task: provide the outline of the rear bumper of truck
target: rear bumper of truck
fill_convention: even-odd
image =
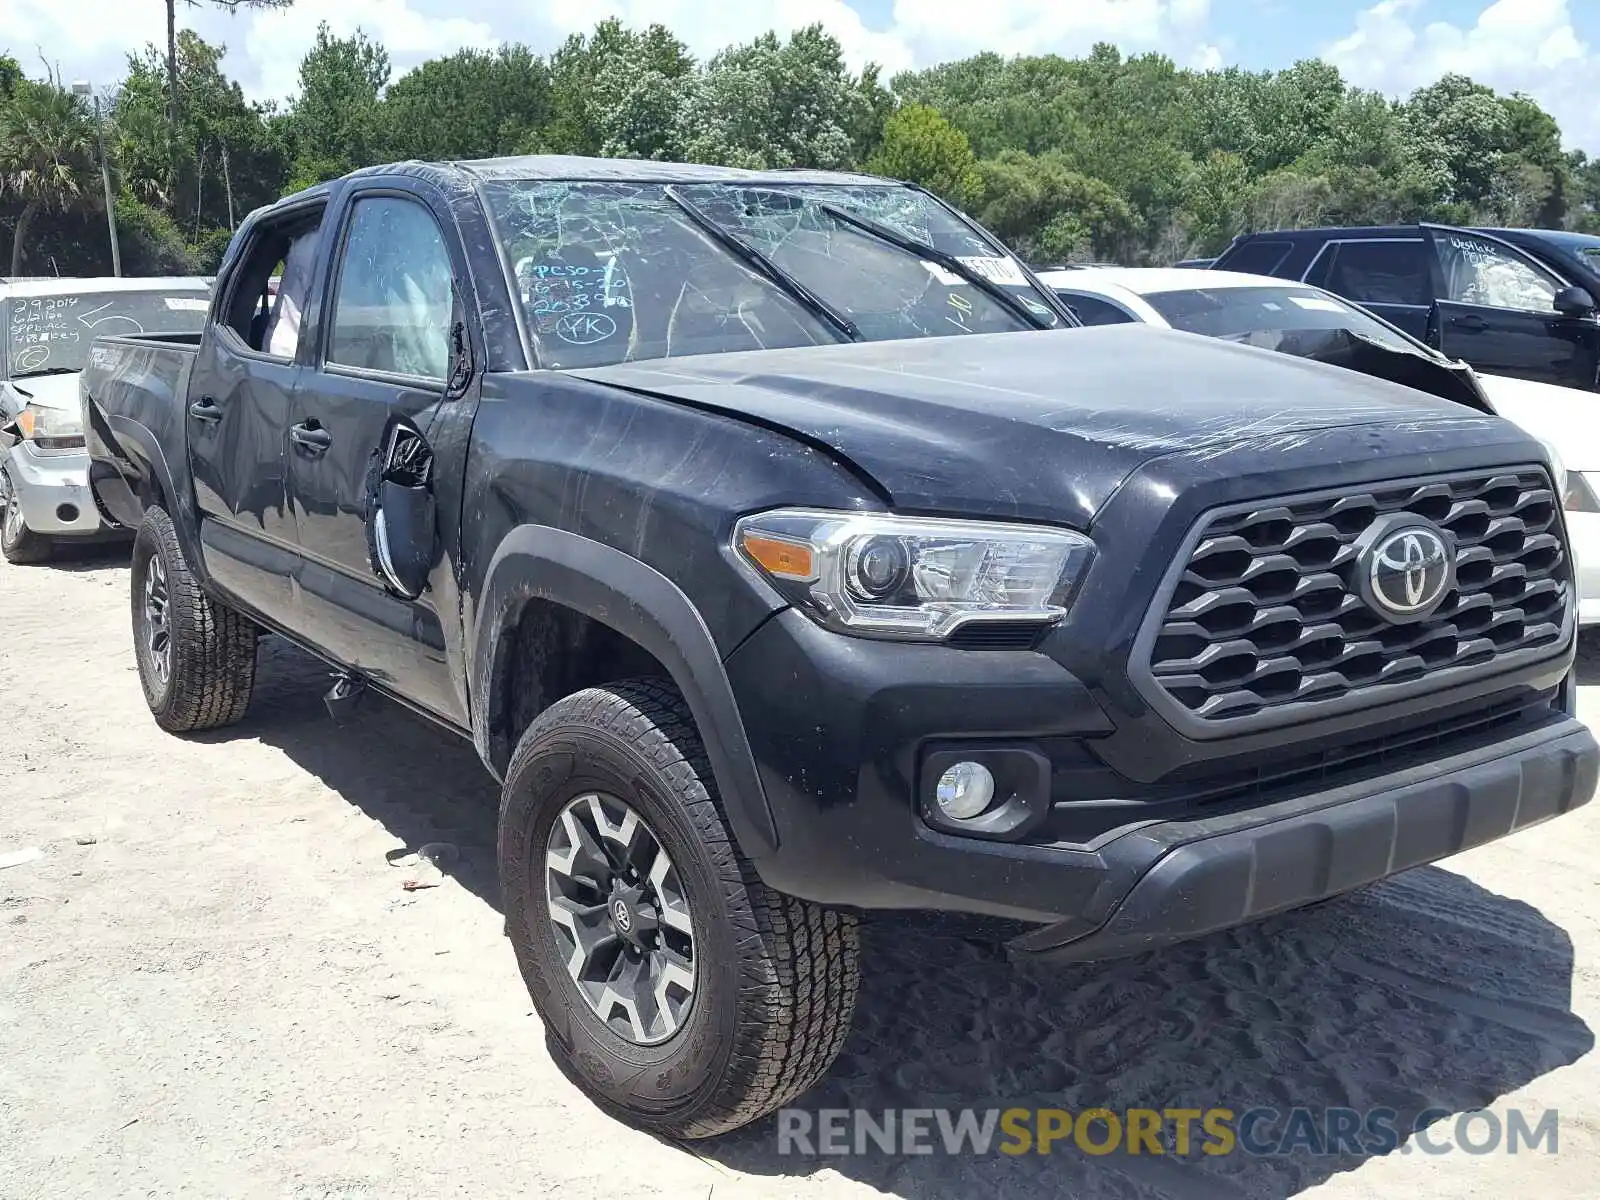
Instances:
[[[1585,804],[1595,791],[1600,751],[1587,728],[1570,718],[1491,750],[1414,768],[1384,780],[1378,789],[1357,785],[1219,819],[1161,823],[1129,833],[1101,848],[1112,877],[1133,880],[1102,924],[1087,930],[1083,918],[1069,919],[1015,939],[1013,953],[1059,961],[1090,961],[1136,954],[1296,908],[1500,838]]]

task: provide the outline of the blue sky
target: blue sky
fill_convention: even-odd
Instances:
[[[459,47],[520,39],[543,51],[610,14],[633,23],[663,21],[702,55],[770,28],[786,30],[819,20],[839,38],[853,62],[880,61],[890,72],[990,49],[1009,54],[1043,52],[1080,53],[1095,41],[1110,40],[1130,52],[1160,50],[1186,66],[1284,67],[1299,58],[1321,55],[1337,64],[1351,81],[1397,96],[1455,69],[1500,88],[1529,92],[1560,119],[1568,144],[1600,156],[1600,107],[1592,97],[1600,78],[1600,0],[298,0],[288,11],[230,16],[208,6],[179,8],[181,23],[229,46],[228,67],[254,98],[285,98],[294,91],[297,64],[322,19],[344,34],[359,26],[386,43],[398,70]],[[127,52],[164,38],[162,7],[156,0],[0,0],[0,44],[38,74],[41,55],[68,77],[108,83],[119,75]]]

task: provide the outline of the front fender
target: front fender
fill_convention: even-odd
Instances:
[[[525,525],[512,529],[497,549],[480,592],[472,649],[473,736],[479,754],[495,774],[502,778],[513,748],[492,733],[499,727],[506,698],[496,696],[493,684],[523,608],[531,600],[544,600],[565,606],[615,630],[650,653],[665,666],[692,713],[702,739],[732,831],[747,857],[758,858],[777,849],[777,831],[724,667],[706,623],[688,597],[666,576],[626,553],[582,536],[545,526]]]

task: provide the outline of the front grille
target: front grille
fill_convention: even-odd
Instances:
[[[1220,510],[1204,519],[1183,567],[1158,603],[1161,616],[1140,642],[1148,651],[1148,676],[1165,708],[1218,726],[1288,715],[1289,706],[1343,707],[1338,702],[1380,702],[1411,684],[1479,673],[1558,648],[1564,636],[1570,589],[1558,527],[1557,496],[1544,470],[1530,468],[1464,476],[1403,481],[1358,492],[1329,493]],[[1454,544],[1456,581],[1437,609],[1421,621],[1391,625],[1363,600],[1357,583],[1358,539],[1377,519],[1392,512],[1420,516],[1445,531]]]

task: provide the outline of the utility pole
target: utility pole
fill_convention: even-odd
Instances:
[[[107,156],[104,142],[100,100],[99,96],[93,94],[90,84],[85,81],[76,81],[72,88],[73,94],[79,97],[92,96],[95,124],[111,250],[114,276],[122,276],[120,250],[114,208],[114,199]]]
[[[221,140],[221,154],[227,200],[229,227],[230,232],[236,228],[233,193],[231,187],[231,177],[226,139]]]

